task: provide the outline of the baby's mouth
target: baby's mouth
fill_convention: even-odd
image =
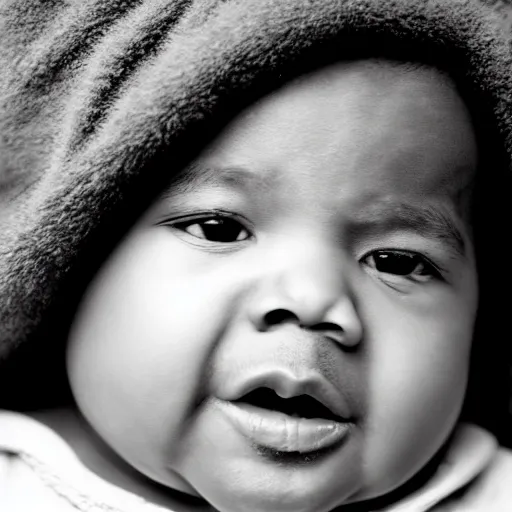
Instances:
[[[303,454],[316,452],[334,447],[343,441],[352,427],[352,423],[334,413],[320,401],[310,395],[302,394],[285,398],[278,395],[276,391],[266,387],[259,387],[232,401],[219,401],[218,405],[223,414],[240,434],[247,439],[257,448],[271,450],[282,453],[299,453]]]
[[[344,420],[332,412],[323,404],[314,398],[308,395],[301,395],[288,398],[280,397],[274,390],[264,387],[253,390],[233,403],[246,404],[255,407],[272,411],[276,411],[294,418],[313,419],[321,419],[336,422],[343,422]]]

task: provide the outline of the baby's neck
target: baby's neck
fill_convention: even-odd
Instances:
[[[212,508],[203,501],[153,482],[133,468],[123,460],[96,434],[76,408],[72,407],[65,408],[25,411],[26,414],[46,425],[62,437],[72,449],[83,464],[91,471],[103,479],[116,486],[142,497],[148,501],[176,512],[213,512]]]

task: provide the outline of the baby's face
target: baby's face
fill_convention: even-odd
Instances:
[[[144,216],[103,266],[79,309],[69,341],[68,371],[79,408],[105,441],[138,471],[169,487],[201,496],[222,511],[329,511],[337,505],[381,495],[399,486],[420,470],[447,439],[457,419],[464,396],[477,298],[477,280],[470,228],[462,212],[477,161],[475,138],[467,110],[451,83],[433,70],[405,70],[385,62],[340,64],[303,78],[252,106],[230,124]]]

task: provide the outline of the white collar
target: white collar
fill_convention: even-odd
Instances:
[[[491,462],[498,450],[497,440],[487,431],[475,425],[462,423],[458,425],[442,462],[435,473],[423,487],[412,493],[402,500],[382,510],[388,512],[422,512],[430,510],[438,503],[466,485],[484,470]]]

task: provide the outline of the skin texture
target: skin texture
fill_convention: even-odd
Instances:
[[[225,129],[128,234],[92,282],[76,316],[68,347],[68,374],[78,408],[101,438],[127,463],[151,479],[173,489],[201,497],[223,512],[264,511],[329,511],[339,505],[380,496],[402,485],[422,468],[447,440],[456,422],[465,392],[478,293],[470,227],[461,215],[460,198],[473,179],[478,157],[470,116],[451,82],[436,71],[383,61],[341,63],[301,78],[250,107]],[[286,457],[254,445],[227,420],[220,405],[234,399],[249,379],[264,374],[268,388],[311,379],[328,383],[345,414],[349,434],[327,453]],[[144,495],[144,486],[132,487]]]

